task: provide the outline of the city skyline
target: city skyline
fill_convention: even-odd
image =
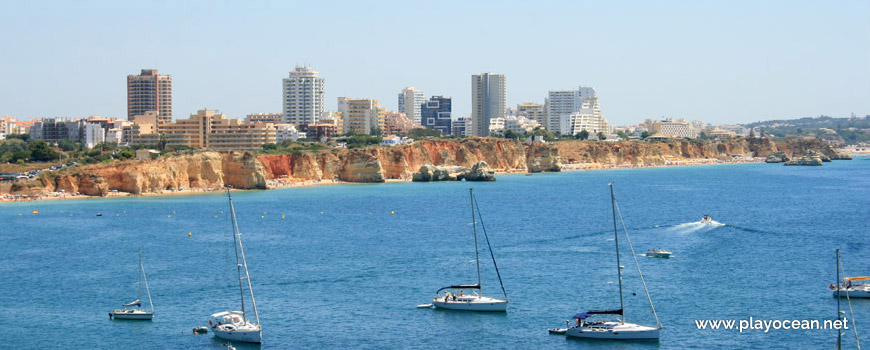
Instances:
[[[207,106],[237,119],[251,113],[281,113],[281,80],[299,64],[315,68],[326,82],[326,110],[337,110],[333,102],[339,95],[381,100],[387,110],[397,110],[395,94],[410,85],[431,95],[453,97],[453,118],[471,116],[469,76],[490,71],[508,77],[506,104],[509,108],[525,102],[543,103],[549,90],[563,90],[583,86],[594,86],[603,102],[602,114],[613,124],[636,124],[647,118],[672,117],[707,120],[712,123],[745,123],[759,120],[796,118],[823,114],[840,117],[870,113],[870,44],[867,2],[845,2],[830,4],[776,2],[619,4],[553,2],[540,4],[447,3],[418,18],[411,30],[354,16],[364,9],[383,19],[420,12],[421,8],[402,9],[391,2],[368,4],[346,3],[336,8],[321,4],[262,3],[251,5],[184,3],[174,5],[52,2],[8,4],[0,26],[8,35],[0,40],[8,55],[0,67],[0,114],[19,118],[100,116],[122,118],[126,113],[124,77],[150,67],[173,77],[173,114],[184,116]],[[261,33],[292,33],[295,25],[318,26],[323,30],[310,36],[291,36],[293,45],[279,46],[282,36]],[[280,16],[299,11],[328,14],[287,24]],[[240,30],[208,25],[217,17],[247,22]],[[492,12],[490,23],[477,23],[473,14],[483,10]],[[144,29],[123,24],[147,18],[157,23]],[[431,51],[429,38],[443,37],[436,52]],[[387,54],[401,49],[405,56]],[[157,10],[162,16],[148,17]],[[258,50],[268,54],[250,55]],[[578,28],[576,18],[584,19]]]

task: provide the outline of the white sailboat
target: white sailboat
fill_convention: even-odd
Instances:
[[[507,297],[487,234],[481,217],[481,225],[500,284],[505,298],[501,299],[484,296],[481,287],[481,281],[479,255],[477,228],[477,218],[480,218],[479,207],[475,213],[476,204],[476,200],[472,190],[470,187],[470,194],[472,218],[472,223],[475,248],[475,259],[477,270],[477,284],[453,285],[444,287],[436,291],[435,296],[431,305],[420,305],[423,307],[432,307],[455,310],[474,311],[506,312],[506,308],[509,301]],[[448,290],[442,295],[439,294],[444,290]]]
[[[846,289],[842,289],[842,297],[846,298],[850,312],[850,316],[853,330],[854,332],[856,344],[856,348],[860,350],[860,341],[857,332],[857,327],[855,327],[854,315],[851,314],[852,310],[850,296],[851,292]],[[846,321],[842,318],[845,314],[840,305],[841,298],[837,298],[837,307],[838,311],[837,315],[838,321],[842,324]],[[842,349],[842,343],[843,333],[842,329],[837,329],[837,341],[835,349],[838,350]],[[837,269],[836,273],[837,279],[839,282],[841,269],[840,254],[839,248],[836,250],[837,260]]]
[[[623,301],[622,270],[620,263],[619,244],[617,222],[617,206],[612,183],[610,184],[614,229],[614,240],[616,244],[617,269],[618,273],[620,308],[616,310],[594,310],[576,314],[574,318],[576,322],[576,326],[565,329],[564,334],[571,337],[616,340],[658,340],[660,336],[661,325],[657,317],[635,254],[626,230],[625,232],[628,245],[631,250],[651,308],[656,320],[656,326],[652,327],[626,322],[625,310]],[[588,318],[596,315],[620,315],[616,321],[587,321]],[[551,330],[551,333],[561,333],[561,330]],[[625,229],[623,221],[623,229]]]
[[[114,309],[109,315],[116,319],[139,320],[152,320],[154,315],[154,310],[146,275],[144,270],[144,266],[142,262],[142,254],[140,248],[139,253],[139,265],[138,292],[136,300],[128,303],[122,304],[125,308],[121,309]],[[142,282],[144,279],[146,292],[150,308],[149,310],[143,310],[141,307],[141,298]],[[134,308],[127,308],[129,307],[136,307]]]
[[[241,311],[226,311],[215,313],[210,316],[209,324],[215,336],[228,340],[253,343],[260,343],[262,339],[262,330],[248,270],[245,256],[230,192],[230,187],[227,185],[227,193],[229,202],[236,260],[236,265],[238,273],[241,307]],[[255,318],[253,320],[248,317],[245,305],[245,293],[243,280],[247,280],[247,285],[250,296]]]

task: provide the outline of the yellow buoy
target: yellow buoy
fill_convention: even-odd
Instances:
[[[175,214],[177,212],[173,211],[172,210],[172,214]]]
[[[395,212],[393,211],[391,211],[391,215],[395,215]]]
[[[33,214],[38,214],[38,210],[34,209],[32,213]]]
[[[189,231],[188,236],[191,237],[192,235],[191,231],[190,233]]]
[[[285,219],[285,215],[283,213],[281,217],[283,219]]]

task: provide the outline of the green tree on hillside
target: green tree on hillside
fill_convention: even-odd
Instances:
[[[41,140],[32,140],[28,142],[27,150],[31,152],[30,158],[34,161],[44,161],[57,160],[59,155],[59,154],[50,147],[45,141]]]
[[[589,136],[589,132],[584,129],[583,128],[576,136],[575,135],[576,139],[583,140],[587,140]]]

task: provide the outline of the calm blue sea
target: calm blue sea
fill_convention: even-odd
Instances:
[[[826,287],[835,281],[835,249],[840,247],[846,274],[870,275],[870,161],[859,159],[813,167],[749,164],[500,176],[497,182],[473,184],[511,303],[506,315],[415,309],[416,304],[428,303],[439,286],[476,281],[467,183],[413,183],[335,186],[233,193],[264,333],[262,348],[288,348],[533,349],[832,348],[837,334],[831,330],[726,331],[696,329],[695,320],[711,319],[822,320],[836,318],[836,302]],[[0,204],[0,348],[25,349],[64,348],[107,349],[220,348],[222,342],[209,335],[191,335],[191,327],[204,325],[209,314],[239,307],[225,194]],[[608,183],[612,181],[637,254],[656,247],[674,252],[671,260],[638,257],[664,329],[659,343],[621,343],[575,340],[547,333],[579,311],[619,306]],[[107,312],[136,296],[137,251],[141,246],[157,313],[153,322],[112,321]],[[643,324],[655,324],[632,261],[624,259],[627,320]],[[870,300],[853,300],[852,305],[862,342],[870,347]],[[485,294],[501,294],[491,262],[482,255]],[[689,224],[707,214],[726,226],[711,229]],[[855,347],[851,329],[845,337],[848,348]]]

